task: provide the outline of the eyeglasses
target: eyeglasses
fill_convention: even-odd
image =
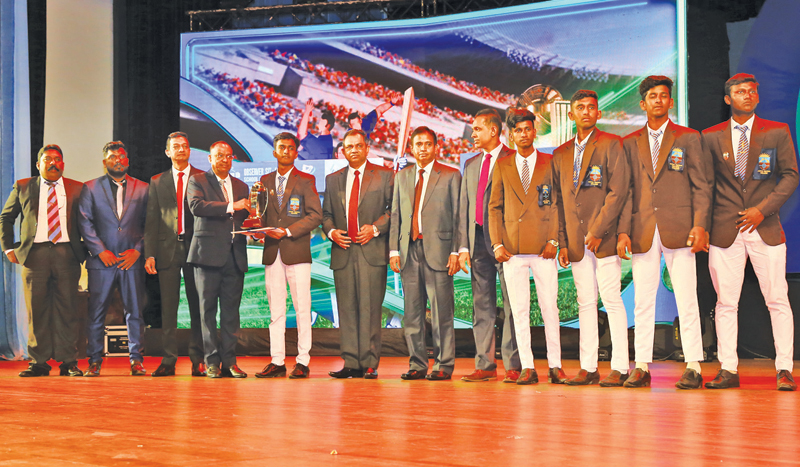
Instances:
[[[218,155],[220,154],[213,156],[214,160],[217,161],[230,161],[234,159],[234,156],[232,155]]]

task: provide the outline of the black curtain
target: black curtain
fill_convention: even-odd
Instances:
[[[27,4],[28,12],[28,33],[29,67],[30,117],[31,165],[31,173],[34,177],[39,174],[36,166],[38,150],[45,145],[43,140],[44,134],[45,91],[46,73],[47,20],[46,9],[47,0],[28,0]]]

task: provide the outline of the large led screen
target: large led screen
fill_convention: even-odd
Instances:
[[[391,106],[391,97],[412,87],[415,97],[411,126],[428,125],[441,137],[439,161],[458,167],[471,155],[470,124],[476,112],[487,107],[503,113],[510,107],[527,107],[537,114],[537,148],[548,152],[573,136],[574,126],[567,117],[570,96],[578,89],[596,90],[603,118],[597,123],[602,130],[625,135],[646,124],[639,103],[638,86],[643,77],[653,74],[667,75],[675,81],[673,121],[686,124],[684,17],[684,0],[591,0],[544,2],[526,6],[416,20],[184,34],[182,38],[181,77],[181,129],[190,135],[192,165],[208,171],[208,149],[215,140],[226,140],[233,146],[236,159],[231,173],[251,185],[277,166],[271,146],[276,133],[287,131],[304,138],[296,167],[315,176],[319,192],[323,193],[325,176],[347,164],[335,149],[357,112],[372,141],[370,152],[373,162],[390,164],[397,151],[402,106]],[[319,228],[312,236],[312,306],[315,327],[336,327],[338,323],[333,276],[329,267],[330,243]],[[241,310],[242,327],[268,327],[269,316],[259,244],[249,246],[251,268],[246,277]],[[402,327],[403,291],[400,277],[387,269],[387,290],[384,306],[384,324],[389,327]],[[559,307],[562,325],[577,326],[577,306],[570,268],[559,270]],[[472,327],[472,304],[469,274],[455,275],[456,327]],[[658,321],[671,322],[677,313],[666,270],[659,292]],[[623,294],[632,326],[633,294],[629,261],[623,264]],[[531,283],[532,325],[542,324],[534,287]],[[188,327],[188,311],[183,301],[180,322]],[[287,325],[294,325],[293,309],[289,308]],[[330,119],[334,122],[329,135],[322,134]],[[410,151],[405,159],[413,163]]]

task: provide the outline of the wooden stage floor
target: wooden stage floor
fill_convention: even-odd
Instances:
[[[0,361],[0,423],[5,433],[0,448],[0,466],[121,465],[152,466],[195,465],[274,466],[291,465],[392,466],[559,465],[714,466],[798,465],[800,461],[800,393],[776,392],[773,361],[741,360],[742,389],[678,391],[673,385],[682,372],[683,364],[670,362],[652,364],[653,387],[642,389],[574,387],[541,383],[527,387],[501,383],[502,368],[496,383],[401,381],[398,376],[407,369],[407,358],[382,358],[379,380],[333,380],[326,373],[341,368],[339,357],[313,357],[310,380],[261,380],[252,376],[270,361],[264,357],[242,357],[238,365],[250,375],[246,380],[191,378],[189,360],[181,357],[176,378],[129,377],[126,359],[107,358],[100,378],[59,378],[56,366],[49,377],[21,378],[16,375],[27,363]],[[458,359],[455,374],[457,378],[472,371],[473,359]],[[711,380],[718,369],[717,363],[704,365],[704,380]],[[565,370],[570,377],[578,371],[578,361],[564,361]],[[146,370],[155,371],[160,358],[145,358]],[[547,362],[536,360],[542,380]],[[606,361],[600,367],[603,377],[609,370]]]

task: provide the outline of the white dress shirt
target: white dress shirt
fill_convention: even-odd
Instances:
[[[48,238],[48,227],[47,204],[50,186],[44,178],[40,176],[40,182],[39,205],[37,217],[37,226],[34,243],[40,243],[51,242]],[[61,240],[57,243],[65,243],[70,241],[67,226],[67,211],[66,213],[67,199],[65,189],[63,183],[63,178],[59,178],[55,183],[55,189],[58,206],[61,231]]]
[[[228,204],[227,211],[230,215],[234,213],[233,205],[234,199],[232,189],[231,177],[229,176],[224,179],[221,178],[215,174],[217,178],[221,188],[222,188],[227,192]]]
[[[733,149],[734,165],[737,160],[738,152],[738,148],[742,132],[736,129],[736,126],[743,126],[732,119],[730,121],[731,125],[732,149]],[[742,125],[747,126],[746,134],[748,143],[752,142],[751,136],[752,130],[754,123],[755,114]]]
[[[661,147],[666,129],[666,128],[670,120],[668,118],[663,125],[659,128],[654,130],[649,127],[649,124],[647,127],[648,134],[647,135],[649,143],[650,153],[652,155],[654,141],[651,135],[652,132],[661,132],[658,138],[659,149]]]
[[[516,167],[521,181],[524,188],[526,181],[522,180],[522,170],[524,162],[527,158],[529,172],[527,181],[528,185],[532,177],[535,165],[537,161],[538,151],[534,148],[533,153],[526,158],[526,157],[521,156],[518,151],[515,156]]]

